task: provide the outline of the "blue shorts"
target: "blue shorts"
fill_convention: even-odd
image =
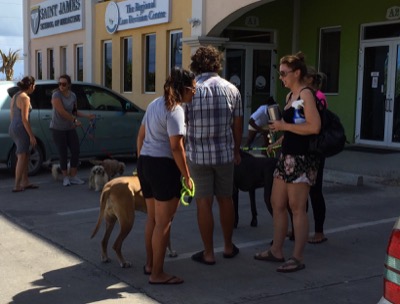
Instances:
[[[140,155],[137,164],[137,171],[141,186],[144,198],[154,198],[159,201],[166,201],[180,197],[180,192],[182,187],[181,182],[181,174],[174,160],[166,157],[153,157],[145,155]]]

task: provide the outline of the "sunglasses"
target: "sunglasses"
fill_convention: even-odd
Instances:
[[[64,87],[65,87],[69,84],[66,82],[59,82],[58,85]]]
[[[191,87],[185,86],[186,89],[191,90],[193,94],[196,92],[196,87]]]
[[[290,73],[295,72],[292,70],[288,71],[277,71],[277,72],[281,77],[285,77]]]

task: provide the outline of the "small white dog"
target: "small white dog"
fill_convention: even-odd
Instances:
[[[62,177],[62,172],[60,166],[60,164],[52,164],[51,170],[53,178],[55,181],[62,180],[63,176]],[[68,164],[68,168],[67,170],[69,175],[70,167],[69,162]]]
[[[103,166],[99,165],[95,165],[91,170],[90,172],[89,179],[89,189],[93,189],[96,191],[101,191],[106,183],[108,182],[109,178]]]

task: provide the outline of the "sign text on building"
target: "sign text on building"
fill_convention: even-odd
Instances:
[[[83,0],[48,0],[31,7],[30,21],[32,37],[35,38],[58,34],[81,29],[83,28]]]
[[[108,32],[113,33],[118,30],[123,30],[141,27],[158,24],[170,22],[170,0],[158,0],[143,1],[139,2],[134,0],[121,1],[123,2],[114,3],[110,2],[107,7],[105,14],[105,25]]]

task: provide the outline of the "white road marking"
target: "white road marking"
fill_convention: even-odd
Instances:
[[[383,224],[392,223],[394,224],[398,217],[394,217],[392,218],[383,219],[364,223],[354,224],[336,228],[328,229],[324,231],[325,235],[337,233],[346,231],[368,227]],[[263,240],[253,241],[235,244],[238,248],[243,248],[252,247],[265,244],[269,244],[271,240],[265,239]],[[97,211],[99,210],[99,206],[95,208],[84,209],[74,210],[76,211],[60,212],[56,215],[67,216],[77,214],[87,213]],[[189,252],[187,253],[179,253],[178,257],[165,259],[165,262],[171,262],[191,258],[192,255],[197,252]],[[215,253],[223,252],[224,247],[217,247],[214,249]]]
[[[95,207],[97,208],[92,208],[76,210],[72,211],[64,212],[60,212],[56,214],[58,215],[65,216],[77,214],[86,213],[90,212],[99,211],[99,207]]]

